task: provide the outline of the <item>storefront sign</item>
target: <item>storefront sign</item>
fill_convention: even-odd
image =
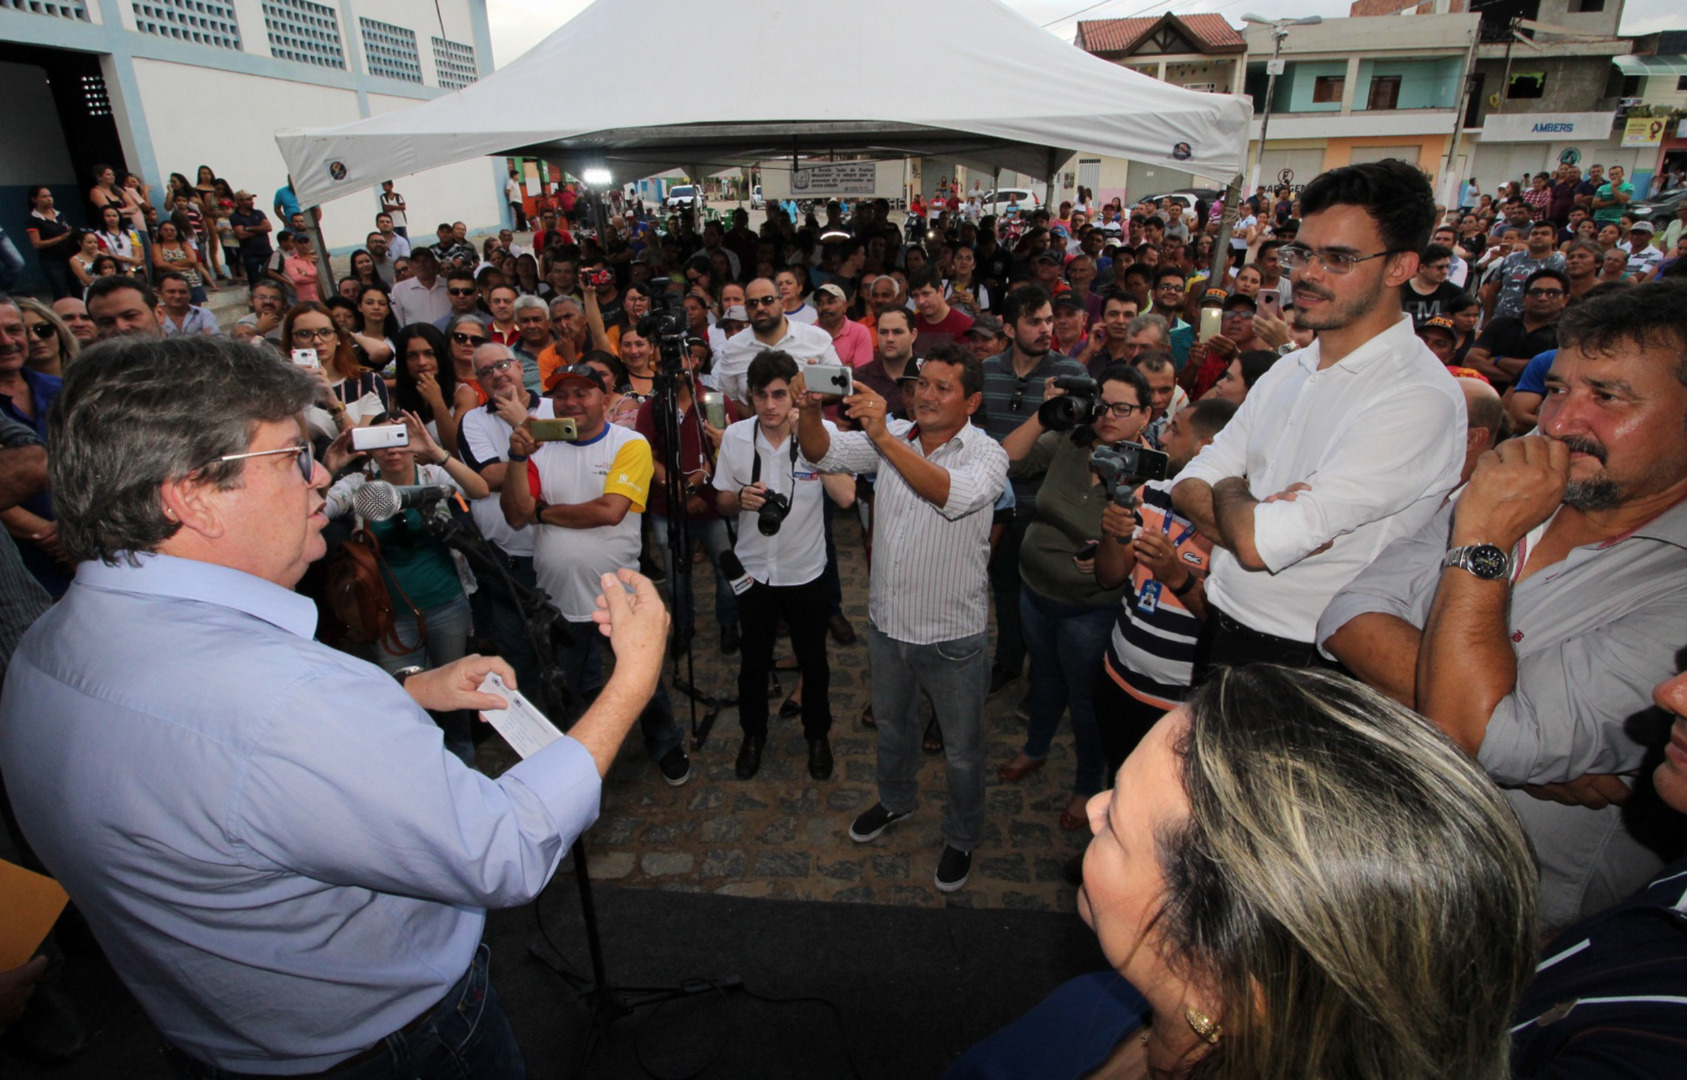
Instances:
[[[1626,121],[1621,142],[1621,147],[1654,147],[1661,144],[1667,125],[1667,119],[1654,117],[1633,117]]]
[[[1485,118],[1481,137],[1483,142],[1571,142],[1603,141],[1611,135],[1614,113],[1540,113],[1490,114]]]

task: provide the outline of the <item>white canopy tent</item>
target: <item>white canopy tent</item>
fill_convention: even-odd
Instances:
[[[479,82],[430,102],[332,128],[277,131],[276,139],[302,205],[327,202],[414,172],[488,155],[538,156],[578,175],[587,167],[609,168],[620,181],[682,167],[700,175],[769,158],[848,152],[884,157],[939,156],[1046,177],[1075,152],[1155,163],[1225,181],[1244,169],[1252,107],[1248,99],[1186,90],[1106,62],[1055,38],[996,0],[856,0],[847,7],[804,0],[598,0],[531,50]]]

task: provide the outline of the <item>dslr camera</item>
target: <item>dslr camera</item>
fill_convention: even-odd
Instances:
[[[789,496],[768,490],[764,496],[765,501],[758,511],[757,526],[759,531],[763,536],[772,537],[779,532],[783,522],[790,512],[791,504]]]
[[[1086,376],[1071,375],[1055,377],[1052,385],[1064,393],[1044,400],[1038,411],[1038,418],[1044,428],[1055,431],[1068,431],[1080,426],[1093,424],[1103,413],[1104,407],[1101,403],[1099,383]]]

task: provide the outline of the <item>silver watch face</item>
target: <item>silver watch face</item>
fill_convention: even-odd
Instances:
[[[1488,580],[1498,580],[1504,578],[1509,572],[1509,558],[1505,552],[1497,546],[1485,544],[1469,547],[1465,553],[1465,564],[1468,570],[1476,576]]]

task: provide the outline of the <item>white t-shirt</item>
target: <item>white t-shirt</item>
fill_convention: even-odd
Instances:
[[[485,405],[472,409],[462,417],[460,433],[465,460],[478,471],[491,464],[505,461],[512,427]],[[534,554],[534,528],[528,525],[516,530],[507,523],[501,508],[499,491],[494,490],[487,497],[471,502],[471,512],[483,536],[509,556],[529,557]],[[530,411],[535,418],[547,419],[555,417],[551,399],[540,397]],[[520,464],[511,465],[517,481],[523,478]]]
[[[794,433],[777,447],[772,446],[754,417],[731,424],[724,434],[713,483],[716,490],[734,492],[753,483],[755,457],[760,456],[759,482],[770,490],[791,498],[791,510],[773,537],[762,536],[757,524],[759,511],[742,511],[739,516],[735,551],[750,575],[758,582],[776,586],[798,586],[814,580],[824,571],[826,561],[822,501],[824,497],[820,474],[797,450],[795,461],[791,457],[797,441]],[[830,437],[837,436],[837,428],[829,421],[822,421]]]
[[[521,184],[513,177],[506,179],[505,188],[506,201],[512,203],[518,204],[522,202],[522,193]]]
[[[637,569],[641,538],[641,522],[654,469],[650,445],[638,431],[607,423],[602,433],[587,443],[550,442],[540,445],[527,464],[526,480],[547,504],[580,504],[607,494],[624,494],[633,505],[618,524],[581,529],[547,525],[529,527],[536,534],[534,554],[536,579],[568,622],[590,622],[601,590],[600,577],[621,568]]]

